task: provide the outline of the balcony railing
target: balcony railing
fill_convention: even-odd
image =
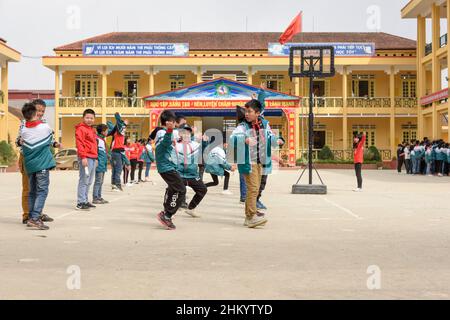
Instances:
[[[316,97],[314,100],[314,107],[321,108],[342,108],[343,106],[343,98],[341,97]],[[308,106],[310,104],[306,103],[307,107]],[[308,101],[308,99],[305,100]]]
[[[391,107],[391,103],[390,98],[382,97],[367,98],[363,97],[353,97],[347,99],[347,107],[350,108],[389,108]]]
[[[144,107],[144,102],[143,98],[139,97],[108,97],[106,100],[106,107],[109,108],[140,108]]]
[[[100,97],[60,97],[59,102],[59,106],[62,108],[101,108],[102,104],[102,98]]]
[[[418,104],[418,98],[413,98],[415,97],[408,98],[398,97],[396,98],[395,99],[395,108],[410,108],[412,109],[417,108]]]

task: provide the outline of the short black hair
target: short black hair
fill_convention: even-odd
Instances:
[[[40,105],[41,106],[46,107],[46,104],[44,100],[40,99],[35,99],[31,102],[36,106]]]
[[[150,134],[148,140],[155,140],[156,138],[157,132],[163,129],[162,127],[158,127],[154,129]]]
[[[165,125],[167,121],[174,121],[176,120],[176,116],[174,112],[170,110],[164,110],[161,114],[160,119],[161,123],[163,126]]]
[[[95,118],[95,111],[92,109],[87,109],[85,111],[84,109],[83,115],[83,119],[87,114],[91,114],[94,115]]]
[[[25,103],[21,110],[25,120],[29,121],[35,116],[37,112],[36,105],[32,103]]]
[[[248,101],[245,105],[246,108],[250,108],[254,110],[256,112],[261,112],[262,108],[262,107],[261,103],[257,100],[255,99],[251,99],[253,100]]]
[[[96,126],[97,133],[100,134],[104,131],[108,129],[108,126],[105,124],[100,124]]]
[[[182,115],[178,115],[177,114],[176,119],[175,121],[179,124],[182,119],[186,120],[186,117]]]

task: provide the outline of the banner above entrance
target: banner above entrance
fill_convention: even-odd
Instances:
[[[85,43],[83,46],[83,55],[86,56],[188,56],[189,50],[189,44],[185,43],[114,43]]]
[[[276,56],[289,56],[290,52],[290,47],[296,47],[325,46],[333,46],[335,50],[335,56],[346,56],[350,57],[355,56],[375,56],[375,43],[287,43],[283,45],[276,43],[269,43],[268,48],[269,55]]]
[[[232,109],[239,105],[243,106],[247,102],[257,95],[261,88],[232,80],[221,78],[166,92],[144,98],[146,108],[205,109]],[[266,99],[266,108],[295,108],[299,107],[300,98],[295,96],[271,90],[265,89]]]

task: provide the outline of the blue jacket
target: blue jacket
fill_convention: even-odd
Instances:
[[[199,152],[201,152],[201,147],[199,143],[195,141],[192,141],[186,144],[181,142],[176,144],[175,150],[177,155],[176,159],[177,165],[177,170],[182,178],[189,179],[195,179],[199,178],[198,162],[199,156]]]
[[[213,148],[209,154],[206,160],[205,169],[206,172],[212,174],[219,176],[224,176],[224,171],[227,170],[227,171],[231,170],[231,166],[227,161],[225,152],[220,146],[216,146],[218,147]]]
[[[142,160],[146,163],[150,163],[155,162],[155,156],[154,156],[152,148],[150,144],[147,144],[144,149],[141,156],[141,160]]]
[[[43,170],[52,169],[57,165],[50,149],[53,143],[53,131],[48,124],[40,122],[35,122],[35,124],[29,123],[27,122],[25,126],[21,130],[20,135],[24,141],[22,145],[22,151],[24,158],[26,171],[28,175]]]

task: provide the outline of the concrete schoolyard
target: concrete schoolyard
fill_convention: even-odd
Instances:
[[[355,185],[354,171],[348,170],[321,170],[330,192],[326,196],[290,195],[291,186],[300,174],[296,171],[279,171],[269,177],[263,201],[269,208],[267,214],[269,221],[264,229],[248,229],[243,226],[243,206],[239,204],[239,181],[237,172],[231,177],[231,196],[222,195],[220,187],[212,188],[197,211],[203,216],[195,220],[180,211],[174,221],[178,230],[172,231],[163,230],[155,216],[161,210],[165,184],[152,169],[151,177],[157,184],[147,183],[127,188],[121,193],[112,193],[109,183],[105,183],[104,198],[112,202],[87,212],[75,211],[77,173],[72,171],[51,171],[51,185],[45,213],[56,219],[49,231],[28,230],[21,222],[20,191],[20,173],[0,173],[0,299],[450,299],[450,178],[399,175],[394,171],[364,171],[364,191],[360,193],[351,192]],[[204,179],[210,181],[209,174]],[[192,198],[192,190],[187,197]]]

